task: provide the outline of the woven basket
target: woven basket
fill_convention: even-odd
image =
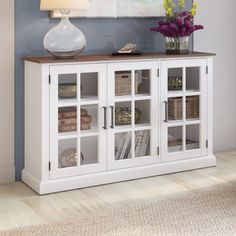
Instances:
[[[131,73],[129,72],[117,72],[115,75],[115,96],[120,96],[131,95],[132,93],[132,88]],[[138,78],[136,75],[135,80],[135,93],[138,93]]]
[[[127,107],[120,107],[115,109],[115,124],[118,125],[126,125],[131,124],[132,117],[131,113],[131,109]],[[140,120],[142,116],[142,112],[138,109],[136,107],[135,112],[135,122],[136,124]]]
[[[115,95],[118,96],[131,95],[132,82],[131,81],[131,74],[127,72],[128,73],[121,72],[117,72],[115,76]]]
[[[183,110],[182,98],[169,98],[168,103],[168,119],[171,120],[181,120],[182,118],[182,108]],[[193,96],[191,97],[186,97],[186,119],[194,119],[199,118],[199,97]]]

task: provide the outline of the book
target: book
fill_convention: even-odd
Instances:
[[[138,156],[141,157],[145,156],[147,151],[148,145],[150,138],[150,133],[147,129],[145,132],[144,130],[144,133],[142,141],[139,152]]]
[[[130,159],[131,157],[131,137],[130,140],[126,149],[125,156],[124,154],[124,159]]]
[[[119,159],[119,160],[124,159],[128,159],[126,158],[125,157],[125,153],[126,155],[127,148],[131,139],[131,134],[129,133],[128,132],[125,136],[124,141],[123,148],[120,154]]]
[[[77,119],[75,118],[68,118],[64,119],[60,119],[58,120],[58,124],[59,126],[68,125],[73,125],[77,124]]]
[[[118,147],[116,152],[115,155],[115,160],[119,160],[120,155],[123,149],[123,145],[125,140],[125,138],[121,138],[121,140]]]
[[[144,131],[139,131],[136,133],[137,139],[135,145],[135,157],[139,157],[139,153],[141,148],[142,140],[143,142]]]
[[[76,118],[77,116],[77,112],[76,107],[67,107],[65,108],[60,108],[58,114],[58,119],[72,118]]]
[[[77,129],[77,125],[76,124],[74,125],[63,125],[58,127],[58,129],[59,133],[66,132],[70,132],[78,130]]]

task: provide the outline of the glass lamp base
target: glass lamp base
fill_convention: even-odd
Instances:
[[[51,29],[49,31],[45,36],[44,41],[44,46],[47,52],[59,59],[65,59],[72,58],[76,56],[82,52],[85,49],[86,45],[86,40],[84,34],[76,27],[72,24],[71,23],[68,18],[68,15],[63,12],[62,13],[62,18],[59,24],[55,26]]]

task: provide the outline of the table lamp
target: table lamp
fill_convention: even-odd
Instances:
[[[41,0],[40,10],[48,11],[59,10],[61,14],[61,20],[59,24],[55,26],[45,35],[44,40],[44,46],[48,53],[60,59],[70,58],[74,57],[82,52],[86,46],[86,39],[83,33],[75,26],[70,22],[68,17],[71,10],[75,10],[88,9],[89,5],[88,0]]]

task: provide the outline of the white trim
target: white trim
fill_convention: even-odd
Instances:
[[[139,167],[135,167],[124,169],[109,171],[98,173],[81,176],[60,179],[40,182],[32,177],[25,169],[22,173],[22,178],[23,182],[32,187],[36,192],[40,194],[44,194],[75,189],[86,187],[94,186],[123,181],[154,176],[185,171],[190,170],[203,168],[216,166],[216,159],[214,155],[204,157],[162,164],[150,165]]]

